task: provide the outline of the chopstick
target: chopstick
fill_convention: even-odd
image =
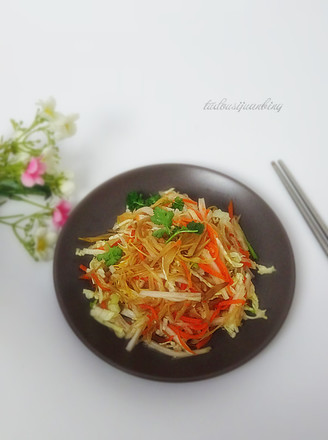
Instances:
[[[276,162],[272,161],[271,164],[285,187],[314,234],[327,256],[328,256],[328,229],[325,223],[295,179],[287,167],[281,159]]]

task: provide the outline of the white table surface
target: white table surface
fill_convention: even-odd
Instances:
[[[327,146],[328,66],[327,62],[328,4],[324,1],[245,2],[190,1],[62,1],[14,0],[1,5],[0,50],[0,125],[2,134],[10,135],[10,117],[27,121],[33,116],[37,99],[55,96],[60,111],[79,113],[78,134],[60,144],[63,164],[74,172],[77,187],[74,197],[76,203],[100,183],[119,173],[142,165],[167,162],[199,164],[226,173],[243,182],[259,194],[279,216],[289,236],[295,255],[297,275],[295,297],[287,319],[277,336],[262,352],[242,367],[213,379],[180,384],[154,382],[129,375],[105,363],[86,348],[71,331],[58,306],[52,280],[52,263],[34,263],[5,226],[0,227],[1,251],[0,336],[1,350],[0,375],[0,439],[169,439],[229,438],[234,439],[326,439],[328,435],[327,420],[328,388],[327,312],[328,306],[327,259],[270,165],[271,160],[284,159],[324,219],[328,220],[327,187]],[[283,105],[280,111],[243,111],[203,110],[205,102],[225,99],[230,102],[262,103],[269,98]]]

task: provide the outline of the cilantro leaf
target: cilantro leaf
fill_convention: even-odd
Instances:
[[[157,230],[156,229],[153,233],[153,237],[154,236],[158,238],[162,238],[164,235],[169,233],[169,230],[166,228],[162,228]]]
[[[168,211],[158,206],[154,208],[154,214],[151,218],[151,221],[156,224],[165,226],[167,228],[171,228],[172,224],[172,220],[174,215],[174,211]]]
[[[130,211],[133,211],[140,208],[144,206],[150,206],[156,202],[161,196],[157,193],[153,195],[149,195],[148,199],[141,193],[136,192],[138,191],[133,191],[128,193],[126,200],[127,207],[128,207]]]
[[[153,235],[158,238],[162,238],[165,234],[170,236],[171,232],[172,220],[174,215],[174,211],[168,211],[160,207],[155,207],[154,210],[154,214],[151,218],[152,222],[158,225],[163,225],[164,227],[153,232]]]
[[[174,237],[181,233],[194,233],[201,234],[204,230],[204,224],[192,221],[193,222],[188,223],[187,226],[177,227],[175,227],[172,231],[171,235],[167,241],[165,242],[167,243],[171,241]]]
[[[184,206],[184,202],[183,202],[182,198],[178,197],[177,196],[171,206],[173,209],[177,209],[181,211],[182,211]]]
[[[187,224],[187,228],[189,231],[190,232],[194,232],[198,234],[201,234],[204,230],[204,224],[192,221],[193,222],[191,222]]]
[[[123,254],[123,253],[122,249],[117,246],[114,246],[109,249],[109,251],[101,254],[97,255],[97,258],[100,262],[100,260],[104,260],[106,265],[108,266],[116,264],[121,258]]]
[[[156,193],[158,194],[151,195],[145,200],[145,204],[146,206],[150,206],[155,203],[155,202],[161,198],[160,194]]]
[[[143,194],[135,191],[131,191],[133,192],[129,192],[126,199],[126,203],[130,211],[132,211],[139,208],[143,206],[145,206]]]

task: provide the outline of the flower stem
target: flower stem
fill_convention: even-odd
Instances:
[[[24,215],[22,214],[15,214],[17,215],[2,216],[1,215],[0,220],[4,219],[8,219],[13,218],[21,217]]]
[[[32,201],[20,196],[17,196],[16,200],[22,201],[28,203],[45,210],[49,212],[52,212],[52,209],[48,208],[48,207]]]

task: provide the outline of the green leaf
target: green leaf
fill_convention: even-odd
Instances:
[[[194,232],[198,234],[201,234],[204,230],[204,224],[192,221],[193,222],[191,222],[187,224],[187,228],[189,231],[190,232]]]
[[[248,247],[250,253],[253,259],[254,260],[258,260],[259,258],[257,254],[254,249],[248,241],[246,238],[246,243]]]
[[[126,203],[130,211],[133,211],[143,206],[145,206],[144,202],[144,198],[142,194],[135,191],[133,191],[127,194]]]
[[[160,207],[155,207],[154,210],[154,214],[151,218],[151,221],[156,224],[165,226],[167,228],[171,228],[172,224],[172,220],[174,215],[174,211],[168,211]]]
[[[158,194],[151,195],[145,200],[145,204],[146,206],[150,206],[154,204],[155,202],[161,198],[160,194],[156,193]]]
[[[157,238],[161,238],[165,235],[168,235],[170,232],[171,231],[166,228],[160,228],[162,229],[155,230],[152,235],[156,237]]]
[[[173,209],[177,209],[181,211],[182,211],[184,206],[184,202],[183,202],[182,198],[178,197],[177,196],[171,206]]]
[[[204,226],[202,223],[198,223],[193,221],[187,224],[187,226],[177,227],[176,227],[172,230],[170,238],[166,241],[166,243],[170,242],[174,237],[182,233],[194,233],[201,234],[204,230]]]
[[[14,198],[17,195],[39,195],[48,198],[51,196],[51,188],[47,185],[35,185],[32,187],[25,187],[20,183],[14,180],[9,179],[5,179],[0,182],[0,195],[10,198]]]
[[[101,254],[97,255],[97,258],[100,262],[100,260],[104,260],[106,265],[109,266],[116,264],[121,258],[123,254],[123,253],[122,249],[117,246],[114,246],[110,248],[108,252]]]
[[[135,192],[137,191],[131,191],[133,192],[129,192],[126,199],[126,203],[130,211],[133,211],[140,208],[144,206],[150,206],[153,204],[161,197],[160,194],[149,195],[148,199],[141,193]]]

